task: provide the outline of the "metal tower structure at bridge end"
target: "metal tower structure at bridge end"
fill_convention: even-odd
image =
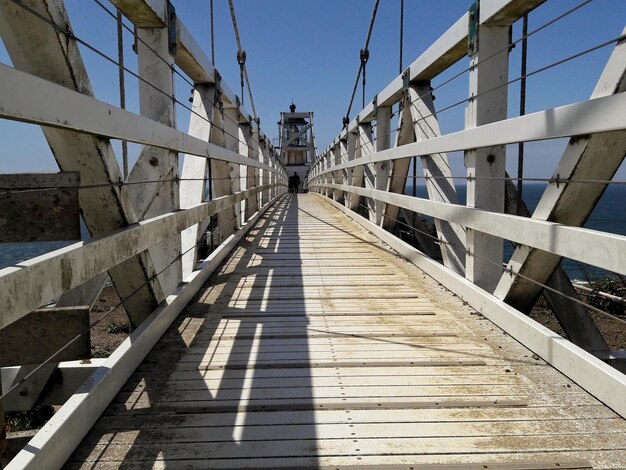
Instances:
[[[293,102],[290,106],[290,112],[281,112],[281,118],[278,123],[279,127],[279,135],[280,157],[287,168],[289,175],[296,173],[303,182],[315,157],[315,142],[313,126],[313,112],[296,112],[296,106]]]

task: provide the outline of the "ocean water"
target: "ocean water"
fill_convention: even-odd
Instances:
[[[626,185],[611,185],[605,192],[585,225],[588,228],[626,236]],[[22,243],[0,244],[0,269],[66,246],[74,242],[48,242],[44,243]],[[589,266],[583,266],[579,263],[565,258],[563,266],[572,279],[586,281],[588,276],[602,276],[608,274],[601,269]],[[542,183],[531,184],[527,183],[524,187],[524,200],[530,210],[534,210],[544,190],[546,185]],[[462,185],[456,185],[460,198],[460,203],[465,204],[466,187]],[[427,197],[426,186],[417,185],[416,192],[418,197]],[[505,243],[505,259],[508,260],[514,250],[512,244]],[[89,235],[86,229],[82,224],[82,239],[87,240]],[[412,186],[407,186],[405,194],[413,194]]]
[[[0,269],[11,266],[34,257],[59,249],[77,242],[78,240],[73,241],[49,242],[19,243],[0,243]],[[89,233],[81,218],[81,239],[87,241],[90,237]]]

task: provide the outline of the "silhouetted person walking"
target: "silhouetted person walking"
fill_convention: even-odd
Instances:
[[[295,171],[294,174],[291,178],[293,183],[292,183],[294,191],[294,193],[298,193],[298,188],[301,182],[299,177]]]

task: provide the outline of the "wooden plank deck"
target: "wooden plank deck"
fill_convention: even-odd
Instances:
[[[95,469],[194,468],[350,468],[354,467],[460,469],[626,468],[626,422],[466,305],[313,195],[288,196],[270,210],[214,276],[145,360],[68,462],[67,468]]]

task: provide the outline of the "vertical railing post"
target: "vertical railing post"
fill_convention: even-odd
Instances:
[[[376,112],[376,134],[375,151],[378,152],[391,148],[391,120],[392,112],[391,107],[377,107]],[[386,191],[389,183],[390,165],[390,161],[376,163],[374,166],[375,182],[374,188],[378,190]],[[385,203],[376,200],[374,205],[375,223],[380,226],[384,223],[383,214]]]
[[[268,138],[266,138],[264,148],[264,159],[266,164],[270,168],[264,172],[265,178],[265,183],[269,185],[272,183],[272,149]],[[272,192],[273,191],[269,190],[264,192],[264,197],[266,197],[266,203],[272,199]]]
[[[238,128],[239,142],[239,154],[246,157],[249,157],[251,132],[251,124],[240,119]],[[248,189],[248,174],[251,169],[248,165],[240,165],[240,174],[238,191],[244,191]],[[239,204],[240,216],[238,223],[238,228],[241,228],[250,215],[247,210],[247,200],[242,200]]]
[[[357,127],[358,132],[356,154],[357,158],[368,156],[374,153],[374,145],[373,127],[371,122],[360,122]],[[369,189],[374,189],[376,186],[376,164],[368,164],[361,167],[363,172],[364,186]],[[375,214],[376,212],[375,201],[370,198],[365,198],[366,202],[370,221],[375,222],[376,218]]]
[[[250,127],[250,135],[248,141],[248,157],[256,162],[261,161],[259,139],[259,129],[257,121],[252,121],[252,125]],[[260,195],[258,194],[247,199],[246,204],[246,213],[248,218],[258,211],[260,200]],[[247,173],[247,188],[251,189],[255,187],[259,184],[258,174],[259,170],[257,167],[249,166]]]
[[[206,158],[186,154],[183,158],[180,187],[180,209],[188,209],[201,203],[204,197],[208,162]],[[210,142],[214,107],[212,102],[215,95],[215,87],[211,85],[198,85],[194,88],[192,109],[194,113],[190,115],[190,119],[188,131],[190,135]],[[181,234],[182,266],[182,276],[184,280],[195,268],[197,250],[195,246],[209,222],[205,224],[196,224],[184,230]]]
[[[244,136],[240,124],[240,113],[238,99],[233,106],[224,109],[224,136],[226,144],[226,148],[240,154],[247,155],[247,147],[245,144]],[[233,163],[229,163],[230,193],[232,194],[241,190],[242,186],[244,166]],[[234,209],[234,220],[232,224],[228,222],[224,235],[227,237],[242,226],[242,215],[241,204],[235,204]]]
[[[342,164],[348,161],[348,139],[350,134],[346,129],[346,134],[342,136],[339,143],[340,153],[340,157],[339,164]],[[348,183],[348,170],[343,169],[338,172],[338,176],[341,184],[346,186]],[[349,197],[349,193],[344,192],[346,191],[341,191],[339,201],[342,205],[346,205],[346,202]]]
[[[252,126],[250,122],[240,119],[239,128],[239,153],[247,158],[251,158],[252,152]],[[240,191],[244,191],[250,188],[251,178],[251,174],[253,174],[253,167],[246,165],[241,165],[240,174],[241,174],[240,183]],[[241,217],[240,228],[250,216],[249,208],[249,202],[248,198],[240,202]]]
[[[140,40],[137,44],[138,64],[138,75],[146,81],[139,81],[139,102],[141,115],[171,127],[175,127],[174,65],[168,27],[150,28],[139,27],[136,34]],[[178,178],[179,174],[178,153],[149,146],[144,146],[137,162],[132,169],[127,180],[130,184],[124,188],[129,201],[133,204],[137,220],[131,220],[135,222],[175,210],[180,208]],[[180,235],[151,247],[149,251],[156,272],[161,272],[158,277],[160,284],[165,295],[172,292],[182,281],[181,260],[176,258],[181,254]],[[152,181],[147,185],[144,181]]]
[[[269,164],[268,151],[268,138],[264,137],[263,141],[260,144],[260,161],[265,164]],[[261,183],[264,186],[269,184],[269,172],[265,169],[261,169],[259,172]],[[265,189],[261,194],[261,205],[264,206],[269,202],[269,192]]]
[[[474,48],[470,61],[470,95],[466,118],[466,129],[505,119],[507,115],[507,95],[509,26],[478,26],[478,49]],[[497,146],[465,151],[465,163],[467,170],[467,206],[495,212],[503,212],[505,200],[505,171],[506,155],[504,146]],[[467,240],[466,275],[467,279],[489,292],[493,292],[502,274],[503,248],[503,239],[468,229]]]
[[[342,142],[342,137],[340,136],[339,140],[335,146],[333,150],[334,166],[341,164],[342,160],[342,151],[343,147]],[[340,190],[333,190],[333,199],[340,204],[344,204],[344,192]],[[343,184],[343,171],[333,171],[333,182],[336,184]]]
[[[324,168],[328,170],[331,166],[330,162],[331,156],[331,151],[327,151],[323,156]],[[327,184],[332,182],[331,173],[326,173],[324,176],[324,180]],[[328,188],[324,188],[324,194],[326,197],[330,197],[331,193],[331,192]]]
[[[350,186],[355,186],[362,187],[363,173],[362,165],[357,168],[350,168],[345,171],[346,184]],[[358,129],[348,132],[346,148],[346,161],[351,161],[355,159],[357,143]],[[358,210],[360,198],[359,196],[353,193],[346,194],[346,201],[345,205],[354,211]]]
[[[430,81],[422,81],[412,84],[406,89],[409,109],[416,141],[423,141],[441,136],[440,127],[435,108]],[[444,265],[461,275],[465,276],[465,230],[460,225],[436,218],[434,222],[438,238],[441,242],[438,249],[426,236],[418,231],[414,232],[424,249],[428,246],[432,247],[434,256],[440,251]],[[458,197],[447,153],[437,153],[429,155],[422,155],[420,159],[428,196],[430,200],[452,204],[458,204]],[[415,218],[414,212],[412,224],[416,229],[421,220]],[[416,194],[417,179],[413,177],[413,193]],[[418,162],[414,158],[413,165]],[[417,175],[414,167],[413,175]]]

